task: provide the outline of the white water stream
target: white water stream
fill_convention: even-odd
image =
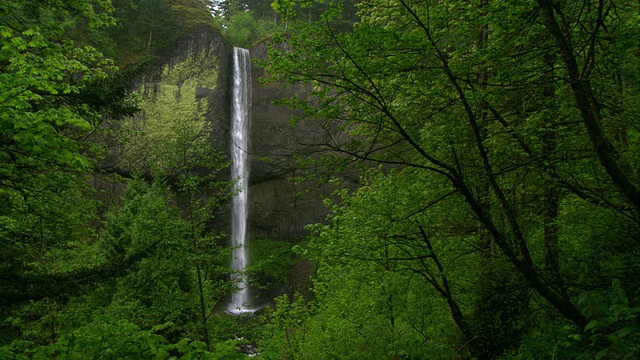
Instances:
[[[234,272],[231,279],[239,289],[233,295],[227,310],[236,314],[256,311],[248,307],[249,297],[249,291],[247,281],[247,276],[244,272],[248,262],[246,244],[247,238],[248,194],[250,169],[248,156],[249,146],[250,113],[251,99],[251,68],[249,51],[241,48],[233,48],[233,83],[231,131],[232,179],[236,181],[234,190],[236,194],[233,199],[232,207],[231,244],[234,248],[232,253],[231,268]]]

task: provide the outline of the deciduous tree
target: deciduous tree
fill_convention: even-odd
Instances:
[[[631,290],[639,285],[629,277],[637,272],[639,216],[635,193],[638,186],[637,165],[633,158],[637,153],[637,114],[629,112],[640,102],[624,80],[636,77],[637,67],[628,66],[636,60],[637,51],[619,51],[622,44],[635,49],[636,42],[611,34],[637,34],[637,24],[629,19],[638,11],[636,5],[611,1],[586,1],[558,4],[542,1],[525,2],[400,0],[391,2],[372,0],[359,3],[361,21],[355,24],[352,32],[340,33],[334,25],[341,9],[333,8],[323,15],[324,22],[308,26],[298,23],[298,31],[283,39],[289,46],[272,48],[269,70],[274,80],[285,82],[307,82],[312,90],[309,97],[292,99],[288,104],[302,109],[306,117],[319,120],[332,138],[325,146],[339,155],[333,160],[348,165],[362,160],[432,174],[428,183],[414,177],[420,186],[445,188],[460,202],[460,209],[491,242],[476,249],[508,261],[528,287],[561,316],[582,329],[587,323],[587,314],[578,303],[578,294],[594,288],[604,288],[614,277],[623,277]],[[606,218],[609,227],[627,233],[616,247],[608,247],[607,255],[625,261],[624,269],[605,266],[591,276],[576,276],[585,252],[573,252],[584,241],[584,249],[610,240],[597,234],[581,238],[567,230],[575,219],[569,213],[585,209]],[[476,356],[493,357],[479,350]]]

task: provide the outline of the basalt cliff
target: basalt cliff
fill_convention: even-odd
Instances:
[[[140,95],[142,110],[136,118],[124,120],[125,126],[117,128],[124,133],[125,142],[109,145],[109,156],[100,164],[108,172],[150,174],[149,163],[161,161],[166,154],[157,147],[169,138],[188,132],[206,131],[213,148],[221,150],[228,161],[230,147],[231,49],[214,29],[204,28],[182,37],[171,51],[148,66],[134,78],[132,90]],[[264,83],[261,79],[265,77],[264,70],[252,61],[250,160],[251,171],[249,188],[250,198],[248,229],[250,238],[256,238],[296,242],[307,234],[306,225],[323,221],[328,212],[322,201],[334,190],[332,186],[292,181],[306,171],[297,166],[296,158],[307,156],[318,150],[318,144],[326,141],[324,133],[316,123],[301,121],[291,124],[294,111],[274,105],[274,100],[305,93],[304,86],[282,87],[275,83]],[[103,190],[102,201],[107,204],[117,202],[123,186],[116,182],[101,177],[95,179],[95,186]],[[267,44],[263,42],[250,50],[252,60],[265,59],[267,55]],[[227,212],[220,215],[215,226],[224,232],[229,228],[229,216]],[[230,171],[222,171],[221,177],[230,177]]]

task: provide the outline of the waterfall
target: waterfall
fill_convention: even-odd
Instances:
[[[236,182],[234,190],[235,194],[232,204],[231,224],[231,244],[234,248],[232,253],[231,268],[234,272],[232,279],[239,289],[232,296],[231,302],[228,306],[228,311],[232,313],[242,313],[254,311],[248,308],[249,294],[246,274],[242,273],[247,265],[247,250],[245,246],[247,239],[248,195],[250,169],[248,156],[249,146],[250,113],[251,99],[251,69],[249,51],[245,49],[234,47],[233,62],[233,94],[232,98],[231,131],[232,179]]]

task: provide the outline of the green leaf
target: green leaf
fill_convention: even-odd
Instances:
[[[597,354],[596,352],[595,359],[598,360],[604,358],[608,353],[609,349],[608,348],[604,348],[606,349],[600,350]]]
[[[584,333],[585,332],[591,329],[595,329],[599,324],[600,323],[596,320],[592,320],[588,322],[584,329]]]

